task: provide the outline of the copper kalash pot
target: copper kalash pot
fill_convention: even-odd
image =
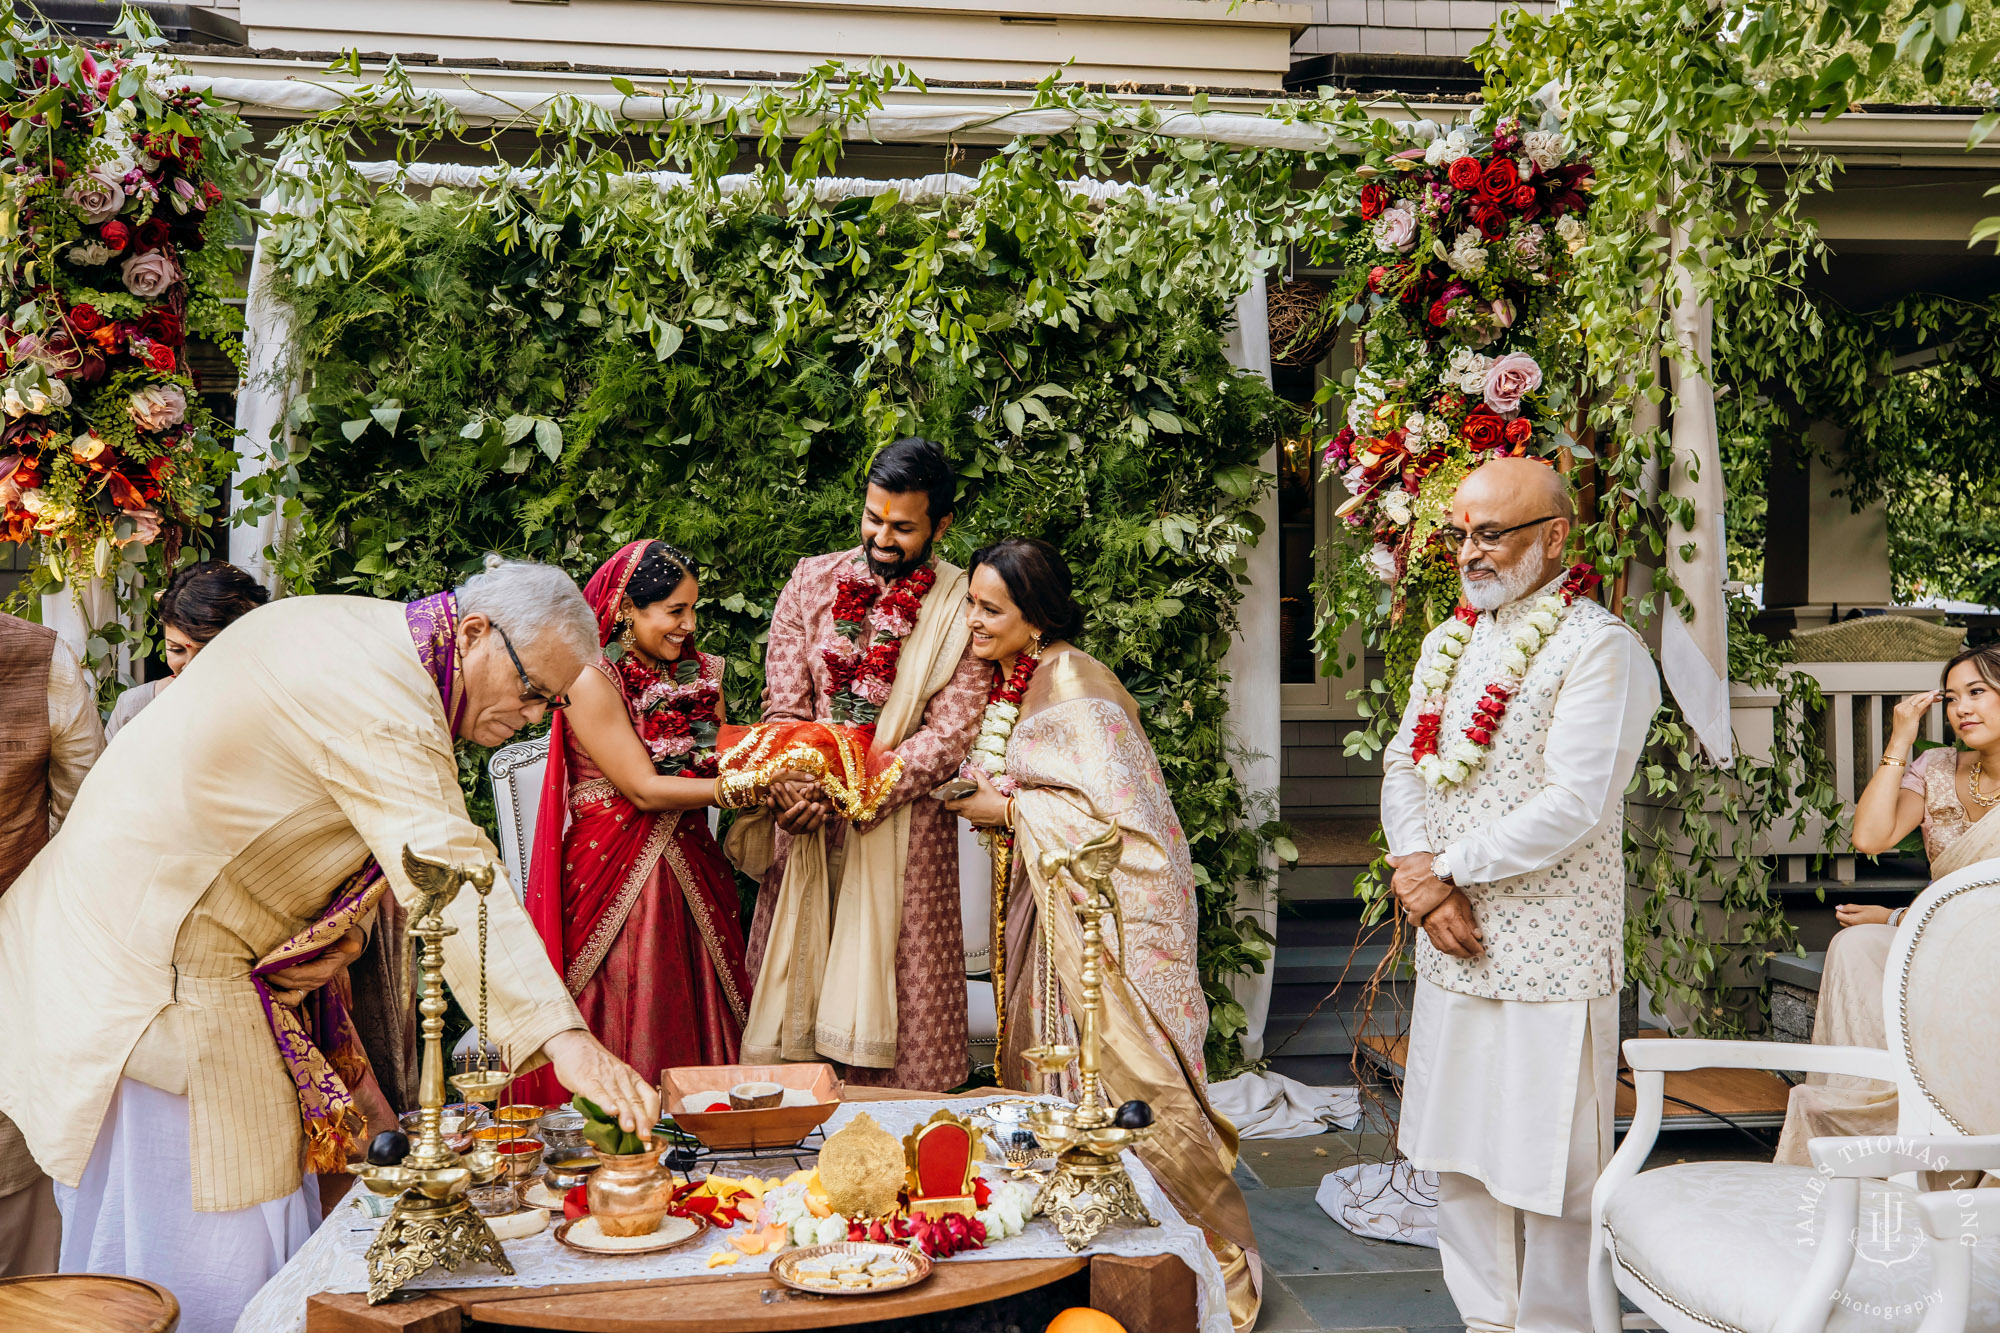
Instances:
[[[591,1174],[585,1186],[590,1212],[605,1235],[615,1237],[647,1236],[657,1229],[670,1204],[674,1186],[672,1175],[660,1162],[660,1149],[628,1154],[598,1154],[602,1165]]]

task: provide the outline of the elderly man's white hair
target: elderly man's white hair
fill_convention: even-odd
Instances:
[[[455,591],[460,615],[480,614],[503,629],[522,651],[550,640],[570,650],[580,661],[588,662],[600,652],[596,617],[572,578],[558,567],[532,562],[507,560],[492,552],[485,556],[483,572],[473,576]]]

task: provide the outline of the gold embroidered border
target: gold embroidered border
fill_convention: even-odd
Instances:
[[[695,886],[690,866],[683,850],[676,839],[670,837],[664,846],[663,854],[682,887],[683,894],[723,988],[726,1000],[739,1026],[747,1022],[747,1003],[739,992],[725,956],[716,926],[708,904]]]
[[[776,726],[792,724],[773,724],[757,728],[720,758],[719,767],[725,773],[752,773],[761,787],[786,770],[806,772],[818,779],[844,817],[851,823],[871,823],[903,773],[903,760],[893,755],[872,791],[866,780],[866,756],[855,746],[844,742],[838,745],[843,772],[835,775],[822,751],[802,741],[772,753],[776,740]]]
[[[567,795],[570,809],[574,812],[589,804],[611,798],[620,794],[618,788],[610,779],[601,777],[574,784]]]
[[[662,815],[636,857],[613,904],[566,971],[565,983],[572,997],[579,995],[600,964],[621,931],[640,890],[669,842],[682,812],[676,811]]]

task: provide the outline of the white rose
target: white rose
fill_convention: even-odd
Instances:
[[[1411,502],[1408,492],[1398,489],[1387,491],[1383,497],[1381,506],[1384,513],[1393,523],[1399,526],[1408,525],[1412,516]]]
[[[72,394],[64,380],[51,378],[46,392],[49,399],[56,407],[66,407],[72,404]]]
[[[999,755],[1003,755],[1005,750],[1005,742],[995,736],[981,736],[974,746],[975,752]]]
[[[28,391],[26,402],[29,411],[36,414],[43,414],[48,412],[53,405],[49,395],[38,387],[31,387]]]
[[[1527,670],[1528,656],[1517,646],[1510,645],[1501,651],[1498,661],[1502,670],[1510,674],[1522,674]]]
[[[1463,760],[1449,759],[1441,762],[1439,766],[1440,779],[1454,784],[1463,782],[1470,775],[1471,766]]]
[[[1565,214],[1555,222],[1555,234],[1562,240],[1570,253],[1575,253],[1586,244],[1588,237],[1587,228],[1574,214]]]
[[[1482,749],[1470,740],[1461,737],[1451,743],[1444,756],[1447,763],[1454,763],[1468,765],[1476,765],[1482,759]]]
[[[826,1218],[818,1219],[813,1243],[822,1245],[839,1243],[846,1240],[848,1233],[848,1223],[844,1218],[836,1214]]]
[[[1438,652],[1444,657],[1450,659],[1458,659],[1465,650],[1465,645],[1454,637],[1447,635],[1441,637],[1436,647]]]
[[[1430,166],[1438,166],[1444,164],[1446,153],[1451,153],[1454,157],[1462,155],[1448,138],[1434,139],[1425,147],[1424,162]]]
[[[25,491],[21,494],[19,502],[22,508],[31,514],[40,515],[47,506],[47,497],[41,489],[37,488]]]
[[[1449,683],[1450,674],[1434,667],[1424,667],[1418,673],[1418,684],[1428,693],[1434,693],[1441,690]]]
[[[1009,702],[1001,701],[988,706],[988,715],[1006,724],[1011,724],[1018,719],[1020,709],[1014,704]]]
[[[1527,615],[1526,622],[1545,636],[1554,632],[1560,621],[1559,613],[1543,608],[1538,608]]]
[[[7,416],[14,418],[18,418],[26,414],[29,409],[14,387],[9,386],[0,398],[0,410],[4,410]]]
[[[1450,436],[1450,427],[1448,422],[1441,417],[1435,417],[1427,420],[1424,433],[1427,442],[1434,444],[1444,442]]]
[[[1541,632],[1531,625],[1523,624],[1513,639],[1514,645],[1527,654],[1532,654],[1538,651],[1544,641]]]
[[[1428,785],[1435,786],[1439,785],[1443,776],[1443,768],[1442,763],[1435,755],[1428,755],[1419,761],[1418,766],[1420,774]]]
[[[1565,137],[1561,131],[1535,130],[1527,133],[1523,138],[1523,146],[1530,163],[1544,171],[1549,171],[1562,163],[1565,153]]]
[[[972,757],[972,761],[976,766],[990,775],[997,775],[1005,770],[1005,764],[1004,757],[988,753],[975,753]]]
[[[94,267],[106,264],[119,253],[100,242],[90,241],[73,247],[67,253],[67,259],[73,265],[80,267]]]

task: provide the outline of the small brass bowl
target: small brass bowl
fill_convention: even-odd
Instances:
[[[531,1104],[509,1104],[497,1108],[493,1115],[493,1122],[497,1124],[519,1126],[526,1136],[533,1136],[541,1124],[545,1111],[542,1106]]]
[[[596,1156],[571,1156],[548,1162],[545,1152],[545,1181],[551,1191],[566,1191],[586,1184],[591,1174],[603,1163]]]
[[[533,1136],[524,1124],[496,1124],[479,1126],[472,1133],[477,1146],[490,1148],[500,1143],[519,1140]]]
[[[490,1146],[483,1147],[463,1155],[463,1162],[473,1183],[481,1185],[488,1184],[500,1177],[506,1169],[506,1163],[502,1156]]]
[[[507,1177],[516,1182],[530,1179],[541,1170],[544,1154],[544,1145],[538,1140],[526,1139],[513,1141],[497,1145],[496,1150],[504,1165]]]

